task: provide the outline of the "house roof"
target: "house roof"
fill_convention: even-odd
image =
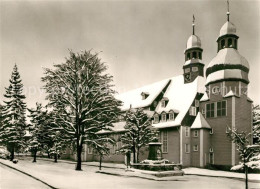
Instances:
[[[200,112],[199,111],[191,127],[191,129],[203,129],[201,128],[211,129],[210,125],[208,123]]]
[[[123,102],[123,106],[121,106],[121,110],[124,111],[129,109],[131,105],[131,108],[142,108],[150,105],[161,92],[166,85],[167,85],[170,80],[171,79],[167,79],[139,88],[120,94],[115,97]],[[143,100],[142,95],[140,94],[145,93],[149,94],[149,96],[147,98]]]

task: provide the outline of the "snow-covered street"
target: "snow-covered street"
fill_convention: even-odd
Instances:
[[[68,189],[87,188],[95,189],[104,188],[108,189],[125,188],[129,189],[132,188],[150,189],[157,188],[190,188],[209,189],[207,188],[235,189],[244,188],[244,182],[239,180],[230,179],[214,177],[203,177],[190,175],[186,175],[179,181],[157,181],[131,177],[119,176],[97,173],[98,167],[82,165],[83,171],[74,171],[75,165],[61,162],[56,163],[48,161],[37,160],[37,163],[32,163],[32,159],[20,160],[18,164],[14,164],[7,160],[0,160],[0,162],[4,163],[23,171],[43,181],[56,188]],[[28,181],[23,183],[22,187],[15,187],[16,179],[23,179],[16,175],[14,180],[14,174],[6,174],[6,170],[11,168],[1,168],[1,175],[0,182],[5,184],[0,187],[4,189],[15,188],[27,188],[31,185]],[[249,188],[260,188],[260,183],[255,183],[249,182]],[[124,172],[124,169],[116,169],[117,172]],[[41,188],[41,185],[32,185],[35,188]],[[112,170],[112,168],[103,168],[104,171]],[[24,186],[28,184],[28,187]]]

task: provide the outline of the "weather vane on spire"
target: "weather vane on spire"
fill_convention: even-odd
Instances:
[[[229,0],[227,0],[227,21],[229,21],[229,14],[230,16],[229,7]]]
[[[193,25],[193,35],[195,35],[195,17],[193,13],[193,20],[192,23],[193,21],[192,27]]]

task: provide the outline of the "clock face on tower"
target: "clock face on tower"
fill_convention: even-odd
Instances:
[[[184,78],[186,82],[189,82],[191,79],[191,75],[192,74],[188,73],[184,75]]]

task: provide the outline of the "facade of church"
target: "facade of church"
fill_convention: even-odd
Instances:
[[[123,101],[122,111],[124,112],[131,108],[143,108],[148,115],[152,118],[152,126],[160,132],[159,139],[162,144],[162,148],[163,158],[167,159],[171,162],[184,164],[182,166],[190,166],[203,167],[208,164],[223,165],[236,165],[239,161],[239,156],[236,150],[235,144],[231,142],[227,135],[227,127],[234,128],[248,132],[251,132],[252,126],[252,102],[247,95],[249,65],[246,59],[238,53],[238,36],[236,33],[236,27],[229,20],[229,12],[227,21],[221,28],[217,41],[218,50],[217,54],[208,65],[204,73],[204,64],[202,60],[202,55],[203,51],[200,38],[195,33],[195,26],[193,23],[193,33],[188,39],[185,53],[185,62],[183,66],[183,74],[121,94],[117,98]],[[122,146],[120,137],[124,131],[125,121],[121,120],[114,124],[113,131],[105,133],[114,137],[117,142],[115,146],[111,146],[110,156],[105,157],[104,161],[115,162],[125,162],[125,156],[115,151]],[[98,161],[99,157],[94,153],[92,149],[86,146],[82,157],[84,161]],[[140,160],[146,159],[148,154],[147,149],[143,149]]]

